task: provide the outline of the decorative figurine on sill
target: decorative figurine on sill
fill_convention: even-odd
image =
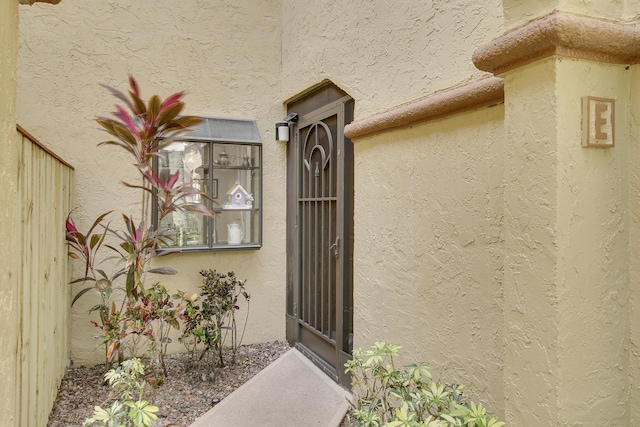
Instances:
[[[225,148],[226,147],[223,147],[221,152],[220,152],[217,160],[214,159],[214,163],[217,165],[222,166],[227,166],[231,165],[235,158],[235,156],[227,154]]]
[[[236,184],[226,193],[229,195],[229,199],[223,207],[227,209],[242,208],[246,208],[251,206],[254,199],[253,195],[249,193],[236,181]]]

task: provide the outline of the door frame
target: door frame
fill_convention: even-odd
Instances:
[[[291,129],[292,138],[289,143],[287,157],[287,307],[286,320],[287,340],[304,354],[334,380],[345,387],[350,388],[350,377],[344,373],[344,364],[351,358],[353,323],[353,153],[352,142],[344,136],[344,126],[353,119],[353,99],[334,85],[330,84],[302,97],[300,102],[293,102],[288,105],[288,113],[298,112],[299,120]],[[327,348],[319,352],[302,345],[302,333],[307,341],[314,332],[301,326],[299,316],[300,281],[299,276],[299,240],[297,224],[298,212],[298,184],[300,180],[297,153],[300,145],[298,130],[327,116],[334,111],[337,116],[336,149],[341,148],[336,157],[337,161],[345,166],[338,167],[337,182],[337,197],[340,208],[336,216],[337,225],[336,234],[340,239],[340,255],[336,263],[336,313],[336,324],[334,354],[329,355],[333,364],[327,362]],[[346,331],[351,331],[349,336],[345,337]]]

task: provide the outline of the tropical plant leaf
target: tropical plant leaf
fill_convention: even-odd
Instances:
[[[76,301],[86,293],[95,288],[93,287],[88,287],[78,292],[75,296],[72,301],[71,306],[73,306]]]
[[[90,235],[93,230],[101,223],[104,218],[113,212],[113,210],[111,210],[109,211],[104,213],[99,216],[94,222],[92,226],[87,233],[87,235]]]
[[[126,281],[126,292],[127,296],[134,295],[135,283],[135,270],[133,266],[131,266],[128,271]]]
[[[119,342],[120,341],[114,340],[109,345],[107,349],[106,356],[109,361],[112,361],[116,354],[117,354],[119,346]]]
[[[129,75],[128,79],[129,83],[130,86],[133,92],[133,93],[136,97],[140,97],[140,92],[139,87],[136,80],[135,79],[132,75]]]
[[[114,123],[114,131],[116,136],[124,142],[132,146],[137,146],[136,134],[132,133],[126,128],[118,123]]]
[[[165,275],[173,275],[177,274],[177,271],[170,267],[159,267],[161,268],[156,268],[148,270],[149,274],[150,273]]]
[[[160,114],[158,118],[158,125],[163,126],[171,121],[177,117],[184,108],[184,103],[178,102],[173,105],[166,107],[168,99],[162,106]]]
[[[203,204],[199,203],[187,203],[182,205],[181,204],[181,209],[192,212],[195,212],[203,215],[212,217],[216,215],[216,213]]]
[[[107,90],[115,97],[119,99],[126,104],[129,108],[129,109],[133,110],[133,105],[132,105],[130,100],[124,95],[124,93],[110,86],[104,84],[100,84],[100,87],[101,86]]]
[[[154,95],[149,99],[148,104],[148,110],[150,117],[150,121],[155,121],[158,116],[160,112],[161,104],[160,98],[156,95]]]
[[[95,281],[95,279],[89,276],[85,277],[84,277],[73,280],[70,282],[69,283],[69,284],[73,284],[82,282],[91,281]]]
[[[202,119],[198,117],[194,116],[182,116],[175,120],[174,121],[175,124],[183,128],[189,128],[193,126],[195,126],[201,123],[202,123]]]
[[[135,93],[130,91],[129,93],[132,99],[134,106],[133,110],[138,116],[142,116],[147,113],[147,109],[145,104],[139,96],[135,95]]]
[[[124,108],[116,104],[116,108],[118,116],[126,126],[126,127],[131,133],[133,135],[137,134],[138,130],[135,125],[132,118]]]
[[[96,304],[98,305],[94,305],[89,311],[89,315],[90,314],[96,311],[105,311],[106,309],[106,307],[102,304]]]
[[[180,100],[184,97],[185,93],[183,92],[179,92],[174,94],[173,94],[166,98],[164,102],[162,103],[161,112],[163,112],[176,104],[180,102]]]
[[[120,142],[114,141],[106,141],[99,143],[98,146],[107,145],[115,145],[125,149],[126,150],[135,155],[135,151],[128,145]]]
[[[95,234],[91,235],[90,248],[93,250],[95,247],[99,242],[101,238],[101,235]]]
[[[165,256],[171,254],[177,253],[181,253],[182,251],[182,249],[176,248],[172,248],[166,249],[162,248],[164,249],[159,250],[156,252],[156,256],[159,257]]]

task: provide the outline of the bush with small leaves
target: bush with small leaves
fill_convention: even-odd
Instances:
[[[106,403],[113,400],[111,406],[106,408],[95,406],[93,415],[84,422],[83,426],[112,426],[135,427],[149,427],[153,421],[157,419],[156,413],[160,409],[144,399],[146,384],[144,379],[145,371],[144,363],[139,358],[133,358],[123,362],[120,366],[107,372],[105,378],[112,390]]]
[[[196,346],[201,343],[204,347],[201,358],[209,352],[216,352],[219,366],[224,366],[223,349],[227,345],[231,350],[232,358],[231,363],[235,364],[235,355],[242,342],[245,328],[247,323],[246,319],[241,333],[239,334],[235,314],[239,309],[238,302],[241,296],[246,301],[247,305],[246,315],[248,318],[250,297],[245,288],[245,281],[238,279],[233,271],[225,274],[210,269],[199,272],[204,277],[199,296],[182,292],[176,295],[182,299],[184,307],[180,312],[180,317],[183,322],[183,330],[180,339],[190,351],[195,352]]]
[[[406,364],[399,370],[394,363],[394,357],[398,355],[401,346],[376,341],[371,350],[357,349],[353,351],[353,359],[345,364],[346,370],[352,377],[352,389],[355,399],[352,403],[353,410],[349,417],[349,422],[358,427],[502,427],[505,423],[487,414],[483,406],[470,401],[462,391],[463,385],[444,385],[433,381],[427,364],[423,363]]]

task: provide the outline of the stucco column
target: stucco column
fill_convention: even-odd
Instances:
[[[556,60],[549,59],[505,74],[505,188],[504,197],[505,209],[504,228],[505,252],[504,287],[504,385],[506,418],[510,425],[558,425],[558,344],[559,338],[558,313],[557,176],[558,167],[556,154],[558,149],[556,107]]]
[[[0,251],[0,311],[0,324],[2,328],[0,335],[0,376],[2,383],[0,394],[0,426],[11,426],[15,424],[16,396],[17,331],[18,307],[16,303],[17,293],[17,269],[18,263],[16,250],[17,206],[16,207],[17,171],[16,91],[16,78],[18,35],[18,2],[14,0],[0,2],[0,183],[0,234],[1,238]]]
[[[506,137],[505,182],[505,273],[504,286],[505,364],[504,377],[507,419],[513,425],[567,425],[580,421],[586,425],[629,425],[629,334],[630,296],[628,240],[629,137],[624,133],[628,122],[628,73],[624,66],[598,64],[573,59],[551,57],[505,73],[505,133]],[[581,144],[583,112],[582,97],[598,96],[616,98],[616,146],[611,148],[583,148]]]
[[[632,283],[630,238],[635,194],[631,189],[633,165],[630,160],[635,152],[630,89],[638,56],[639,24],[619,23],[560,12],[554,12],[501,37],[475,53],[474,60],[479,68],[499,73],[504,79],[505,105],[505,208],[504,343],[505,359],[504,380],[507,421],[512,425],[634,425],[636,407],[633,403],[630,377],[638,360],[630,352]],[[583,137],[597,124],[582,105],[586,97],[608,98],[607,107],[600,110],[597,131],[615,144],[608,148],[582,147]]]
[[[630,94],[631,99],[630,136],[629,174],[630,178],[629,199],[631,216],[629,223],[630,228],[629,245],[629,251],[631,268],[630,275],[630,296],[629,301],[631,305],[630,334],[630,365],[631,387],[630,402],[640,402],[640,385],[637,380],[640,376],[640,65],[636,65],[630,68],[631,75]],[[631,425],[640,425],[640,405],[631,405]]]

